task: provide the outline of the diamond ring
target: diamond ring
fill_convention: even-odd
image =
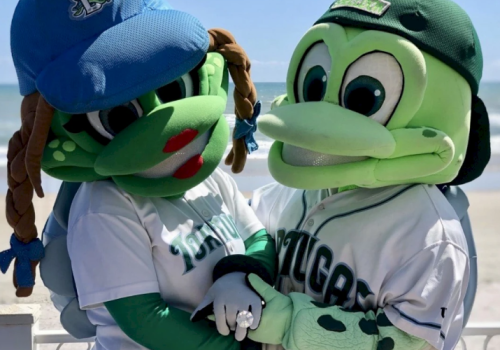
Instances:
[[[252,324],[254,320],[254,318],[251,312],[249,311],[242,311],[238,313],[236,321],[239,327],[244,328],[249,328]]]

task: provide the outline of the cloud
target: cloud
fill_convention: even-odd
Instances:
[[[267,61],[253,60],[251,61],[253,65],[272,66],[284,66],[288,65],[288,62],[282,61]]]

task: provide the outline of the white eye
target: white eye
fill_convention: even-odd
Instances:
[[[390,54],[379,52],[375,52],[366,55],[360,58],[351,65],[345,74],[341,92],[341,103],[343,107],[369,117],[374,120],[383,125],[387,124],[400,100],[403,92],[404,84],[404,76],[400,65],[396,59]]]
[[[312,46],[305,56],[303,61],[300,66],[296,80],[296,91],[299,102],[307,102],[320,101],[324,98],[331,69],[332,61],[327,45],[323,42],[319,42]]]
[[[91,112],[92,113],[87,113],[87,117],[92,127],[102,136],[110,140],[114,138],[119,133],[142,116],[143,112],[142,108],[137,100],[134,100],[122,105],[114,107],[110,109]]]
[[[156,94],[162,103],[167,103],[182,99],[191,97],[196,95],[195,86],[195,82],[191,74],[188,73],[174,81],[156,90]]]

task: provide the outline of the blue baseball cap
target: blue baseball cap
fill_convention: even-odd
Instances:
[[[49,104],[62,112],[76,114],[111,108],[127,102],[173,81],[195,68],[205,56],[209,45],[208,33],[198,20],[189,14],[174,10],[163,0],[20,0],[14,14],[11,29],[11,48],[19,82],[21,95],[25,96],[39,91]]]

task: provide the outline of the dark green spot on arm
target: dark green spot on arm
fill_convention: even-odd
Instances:
[[[385,313],[380,313],[377,317],[377,325],[380,327],[388,327],[393,326],[393,325],[386,315]]]
[[[395,346],[395,343],[393,339],[389,337],[383,339],[378,343],[377,350],[393,350]]]
[[[424,137],[429,138],[433,138],[437,136],[437,133],[436,132],[432,130],[427,129],[425,130],[424,130],[422,134],[423,134]]]
[[[345,326],[341,321],[335,320],[332,316],[328,315],[324,315],[320,317],[319,317],[317,321],[318,325],[328,331],[337,332],[341,333],[346,331],[346,327]]]
[[[378,330],[376,321],[372,320],[362,319],[359,322],[359,326],[362,332],[368,335],[377,335],[379,334],[379,330]]]

